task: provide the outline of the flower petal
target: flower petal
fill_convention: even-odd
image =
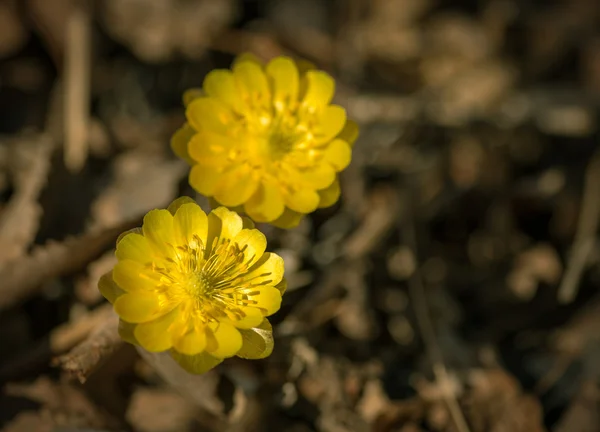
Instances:
[[[291,170],[292,179],[304,186],[319,190],[319,189],[323,189],[329,186],[335,181],[336,173],[333,167],[327,163],[320,163],[310,168],[295,170]]]
[[[238,244],[239,248],[246,248],[245,253],[247,263],[253,263],[259,260],[263,255],[266,249],[267,243],[265,235],[257,229],[243,229],[233,238],[233,242]]]
[[[260,325],[254,328],[246,330],[239,330],[242,336],[243,344],[236,356],[246,359],[263,359],[269,356],[272,352],[274,346],[274,342],[271,324],[265,318]]]
[[[167,312],[161,305],[158,296],[152,295],[145,295],[137,293],[127,293],[117,298],[113,304],[115,312],[124,320],[131,323],[140,323],[150,321],[158,317]]]
[[[173,338],[173,348],[179,353],[192,356],[201,353],[205,349],[207,342],[205,329],[192,328],[184,334]]]
[[[239,95],[234,75],[231,71],[224,69],[216,69],[208,73],[204,79],[203,88],[207,95],[221,100],[231,108],[237,112],[242,113],[247,109],[242,99]]]
[[[207,216],[197,203],[187,203],[180,206],[174,217],[174,231],[178,244],[183,246],[188,245],[193,248],[199,248],[205,246],[207,238],[208,224]],[[197,244],[198,240],[203,244]]]
[[[116,250],[116,256],[118,260],[129,259],[145,264],[151,262],[155,254],[147,238],[142,235],[135,233],[130,233],[126,235],[118,242]]]
[[[133,333],[140,346],[150,352],[160,352],[168,350],[172,345],[171,335],[169,331],[169,328],[180,312],[178,307],[174,309],[174,310],[152,321],[139,324],[136,326]]]
[[[345,141],[352,147],[359,135],[359,127],[357,123],[351,120],[347,120],[343,128],[337,137],[337,138],[341,139]]]
[[[192,138],[197,132],[187,123],[185,123],[184,126],[177,130],[172,137],[170,143],[171,148],[175,155],[186,161],[188,164],[193,165],[193,161],[188,153],[188,144]]]
[[[191,170],[189,176],[189,184],[199,193],[206,196],[212,196],[216,187],[221,178],[221,170],[216,167],[199,165],[194,165]]]
[[[112,275],[112,271],[110,271],[101,276],[99,280],[98,285],[99,290],[105,299],[106,298],[112,305],[117,298],[125,293],[114,281]]]
[[[228,207],[235,207],[243,204],[256,192],[258,185],[258,180],[253,170],[249,167],[245,165],[241,165],[223,173],[223,177],[215,189],[214,196],[219,202]]]
[[[231,125],[234,120],[234,114],[225,104],[217,99],[202,97],[194,100],[187,106],[186,115],[188,121],[193,128],[198,131],[208,130],[220,134],[226,135],[230,129]]]
[[[282,215],[274,221],[270,223],[276,227],[284,229],[289,229],[298,226],[300,222],[305,215],[301,213],[296,212],[288,208],[286,208]]]
[[[340,184],[337,178],[330,186],[324,189],[318,191],[319,197],[320,197],[319,208],[325,208],[329,207],[333,205],[337,202],[339,198],[341,193]]]
[[[267,182],[262,182],[253,196],[245,203],[244,208],[247,214],[253,219],[258,222],[269,222],[277,218],[283,213],[285,206],[282,194],[277,186]]]
[[[325,72],[314,70],[308,70],[304,76],[306,89],[302,102],[302,105],[310,110],[317,110],[323,108],[331,102],[335,91],[335,82],[331,76]]]
[[[287,290],[287,285],[288,287],[287,280],[284,278],[274,287],[279,290],[282,296]]]
[[[346,122],[346,112],[344,108],[336,105],[330,105],[322,109],[317,115],[314,133],[315,133],[315,141],[321,144],[329,142],[341,132]]]
[[[112,274],[114,282],[124,291],[134,293],[149,293],[154,291],[158,284],[158,280],[154,278],[154,276],[147,266],[136,261],[126,259],[124,260],[120,260],[114,267]]]
[[[272,79],[273,97],[273,103],[276,109],[280,110],[296,102],[299,90],[299,73],[294,61],[287,57],[280,56],[270,61],[266,67],[266,73]]]
[[[144,216],[142,228],[144,237],[148,239],[152,248],[161,256],[168,257],[175,254],[174,244],[173,216],[167,209],[156,209],[150,211]]]
[[[221,167],[229,164],[229,158],[228,153],[235,147],[236,143],[233,139],[227,136],[208,131],[203,131],[193,136],[188,145],[188,150],[189,156],[194,162],[206,166],[214,165],[216,167]]]
[[[249,296],[252,301],[255,302],[254,306],[265,310],[265,316],[269,316],[273,314],[279,310],[281,305],[282,298],[281,294],[279,290],[271,286],[263,286],[258,289],[258,294]]]
[[[208,216],[208,230],[205,257],[209,256],[212,250],[213,245],[215,241],[219,241],[227,239],[231,240],[242,230],[243,224],[242,218],[238,214],[223,207],[219,207],[219,208],[212,210]]]
[[[212,326],[212,336],[216,342],[216,349],[210,350],[210,354],[218,358],[226,358],[234,356],[242,347],[242,338],[240,333],[232,324],[225,322],[220,322]]]
[[[260,107],[268,108],[271,102],[271,96],[267,78],[262,67],[253,62],[241,62],[233,64],[233,72],[239,93],[241,93],[242,98],[250,102],[249,108],[254,108],[253,103]]]
[[[191,203],[196,204],[196,201],[192,198],[187,196],[183,196],[176,199],[168,206],[167,210],[174,216],[179,208],[184,204]]]
[[[234,59],[233,66],[246,62],[254,63],[255,64],[260,67],[264,66],[262,61],[261,61],[259,57],[254,54],[249,52],[246,52],[239,55]]]
[[[284,271],[284,261],[278,254],[267,252],[250,268],[250,271],[240,277],[240,281],[248,281],[252,280],[253,283],[259,285],[277,285],[283,279]]]
[[[119,321],[118,330],[119,336],[126,342],[135,345],[139,345],[139,343],[135,337],[134,333],[137,326],[137,324],[129,323],[120,319]]]
[[[183,102],[186,107],[194,100],[196,99],[204,96],[204,92],[203,89],[199,88],[192,88],[187,90],[186,90],[183,95]]]
[[[339,139],[334,139],[325,150],[324,155],[324,160],[328,162],[337,172],[341,171],[347,167],[351,161],[352,151],[348,143],[344,141]]]
[[[131,233],[140,234],[138,235],[143,235],[143,233],[141,227],[137,227],[132,229],[131,229],[124,232],[119,235],[116,242],[117,245],[125,236]]]
[[[244,316],[240,318],[233,316],[233,314],[229,317],[232,325],[234,325],[238,329],[249,329],[255,327],[260,324],[264,320],[264,316],[260,309],[253,307],[240,307],[241,311],[243,312]]]
[[[300,213],[310,213],[317,209],[319,202],[319,195],[313,190],[306,189],[302,189],[293,192],[285,197],[285,202],[287,206],[291,209]]]
[[[172,349],[171,351],[171,355],[176,362],[186,371],[193,374],[202,374],[212,369],[222,362],[223,359],[214,357],[208,353],[204,352],[194,355],[186,355],[178,352]]]

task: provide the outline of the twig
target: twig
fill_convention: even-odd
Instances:
[[[139,225],[138,219],[134,221],[129,221],[117,227],[68,239],[61,243],[51,243],[37,248],[28,256],[6,265],[0,271],[0,311],[17,303],[37,293],[46,281],[76,271],[103,252],[123,232]]]
[[[600,195],[598,192],[598,185],[600,185],[600,150],[594,156],[587,169],[585,186],[574,244],[573,243],[572,250],[564,276],[558,291],[558,300],[562,303],[569,303],[575,298],[580,280],[583,272],[587,264],[596,243],[596,234],[600,217]]]
[[[66,51],[64,73],[65,71],[65,113],[64,117],[65,139],[65,150],[64,157],[66,167],[73,172],[80,170],[85,163],[88,151],[88,131],[90,102],[91,40],[90,17],[88,0],[74,1],[67,25]]]
[[[448,372],[444,362],[443,356],[438,342],[433,323],[430,316],[428,303],[421,275],[420,269],[417,268],[409,280],[409,292],[415,312],[416,319],[429,357],[432,364],[433,371],[436,381],[441,385],[444,401],[457,430],[460,432],[468,432],[470,431],[465,418],[457,400],[451,392],[447,391],[447,384],[449,380]],[[414,256],[417,256],[417,241],[414,217],[411,213],[412,199],[406,199],[407,204],[403,224],[402,233],[408,245],[413,251]]]
[[[77,377],[82,384],[87,380],[87,378],[103,360],[107,358],[114,352],[124,343],[118,333],[118,317],[113,313],[106,315],[103,323],[82,342],[65,355],[57,358],[53,362],[54,365],[60,365],[62,369],[72,375]]]

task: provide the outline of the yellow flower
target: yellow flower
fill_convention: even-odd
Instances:
[[[123,234],[117,242],[116,255],[118,262],[112,271],[101,278],[99,288],[105,298],[111,302],[120,319],[120,334],[126,341],[138,345],[151,352],[170,351],[171,355],[183,368],[192,373],[202,373],[214,367],[224,359],[236,355],[243,358],[255,359],[267,357],[273,349],[272,329],[266,317],[278,311],[285,288],[283,261],[277,254],[265,252],[266,242],[265,236],[253,227],[253,222],[223,207],[215,209],[207,216],[191,198],[180,198],[171,204],[167,210],[152,210],[145,216],[142,227]]]
[[[277,57],[264,66],[253,56],[245,55],[237,59],[231,70],[213,70],[205,78],[202,91],[192,90],[184,94],[187,122],[173,137],[171,143],[174,152],[192,165],[189,182],[200,193],[230,208],[242,207],[244,212],[257,222],[269,222],[282,227],[291,227],[297,224],[302,216],[320,208],[334,205],[340,194],[338,175],[350,162],[352,145],[358,134],[357,124],[347,120],[345,111],[342,107],[330,104],[334,94],[335,82],[327,73],[303,66],[286,57]]]

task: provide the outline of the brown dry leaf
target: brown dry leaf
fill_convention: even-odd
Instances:
[[[139,388],[133,393],[127,412],[126,417],[136,431],[143,432],[182,432],[189,430],[189,426],[194,417],[194,406],[189,403],[184,397],[173,391],[166,389],[161,389]]]
[[[197,59],[203,56],[213,38],[225,29],[235,17],[235,3],[230,0],[215,1],[211,0],[155,0],[151,2],[144,0],[107,0],[102,3],[101,18],[108,32],[117,40],[125,44],[140,58],[149,62],[163,62],[180,53],[191,59]]]
[[[76,237],[69,238],[62,242],[50,242],[46,245],[37,247],[27,256],[10,263],[0,270],[0,279],[3,283],[0,287],[0,311],[37,293],[44,282],[56,277],[71,273],[81,268],[116,241],[117,237],[123,232],[139,225],[139,220],[125,222],[119,226],[108,229],[92,232]]]
[[[512,292],[518,297],[524,300],[529,300],[535,295],[539,283],[556,284],[560,281],[563,269],[559,256],[555,249],[550,244],[538,244],[533,247],[528,249],[517,256],[512,270],[507,277],[507,283]]]
[[[115,177],[113,182],[98,198],[92,205],[93,228],[109,227],[142,214],[151,209],[165,207],[176,195],[178,182],[185,174],[187,167],[184,162],[177,160],[167,160],[157,155],[152,155],[140,149],[127,152],[119,156],[114,162]]]
[[[43,405],[38,416],[44,420],[44,425],[50,425],[52,430],[57,427],[86,428],[111,428],[119,425],[114,419],[108,417],[93,404],[81,390],[67,383],[55,383],[43,375],[31,384],[10,383],[4,388],[7,395],[18,397],[24,397]],[[37,425],[35,416],[27,415],[19,419],[16,425]],[[32,432],[45,429],[28,429]],[[15,426],[15,431],[20,430]]]
[[[6,262],[19,258],[24,254],[36,235],[42,211],[37,201],[42,189],[45,185],[50,167],[50,159],[53,148],[53,143],[47,135],[24,135],[14,139],[10,144],[7,160],[11,161],[8,167],[14,182],[15,191],[9,202],[4,208],[0,216],[0,270]]]
[[[471,426],[473,432],[544,432],[542,409],[538,400],[531,396],[523,393],[517,380],[501,369],[473,370],[469,375],[470,388],[461,401],[465,407],[465,415]]]

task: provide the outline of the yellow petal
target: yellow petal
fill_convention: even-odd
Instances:
[[[150,211],[144,216],[142,228],[145,238],[147,238],[152,248],[159,254],[164,257],[175,255],[174,243],[173,216],[167,209],[156,209]]]
[[[210,354],[218,358],[226,358],[234,356],[242,347],[242,338],[240,333],[232,324],[225,322],[220,322],[212,326],[212,336],[216,342],[216,349],[210,351]]]
[[[311,62],[304,59],[296,59],[295,62],[297,66],[299,72],[302,77],[307,71],[308,73],[308,71],[316,69],[316,68],[315,64]]]
[[[154,279],[151,271],[145,265],[133,260],[120,260],[115,266],[112,273],[114,282],[123,290],[127,292],[137,293],[150,292],[154,291],[158,284],[158,280]]]
[[[158,296],[127,293],[117,298],[114,303],[114,311],[124,320],[131,323],[138,323],[147,322],[157,318],[168,311],[162,309]]]
[[[231,108],[239,113],[243,113],[247,108],[239,95],[233,73],[231,71],[223,69],[216,69],[207,74],[204,80],[203,87],[207,95],[219,99],[225,103]]]
[[[339,198],[341,193],[340,184],[337,178],[330,186],[325,189],[319,190],[318,192],[320,199],[319,208],[326,208],[331,206],[335,204]]]
[[[172,137],[170,142],[171,148],[175,155],[186,161],[188,164],[192,165],[193,161],[188,153],[188,144],[196,132],[189,124],[185,123],[184,126],[177,130]]]
[[[245,165],[241,165],[223,173],[223,177],[215,189],[214,195],[217,200],[225,206],[234,207],[244,204],[254,193],[258,186],[258,180],[253,170],[249,167]]]
[[[143,235],[143,233],[141,227],[137,227],[132,229],[131,229],[124,232],[119,235],[116,242],[117,245],[125,236],[131,233],[140,234],[138,235]]]
[[[204,96],[204,91],[200,88],[193,88],[186,90],[183,94],[183,100],[184,106],[188,106],[192,101],[196,99]]]
[[[281,294],[279,290],[271,286],[261,286],[258,290],[259,294],[248,296],[254,302],[254,306],[265,310],[265,316],[269,316],[273,314],[279,310],[281,305],[282,298]]]
[[[352,147],[359,135],[359,127],[357,123],[351,120],[347,120],[342,130],[337,137],[337,138],[341,139],[345,141]]]
[[[285,197],[285,202],[287,206],[291,209],[300,213],[310,213],[317,209],[319,202],[319,195],[313,190],[305,189],[301,189],[296,191]]]
[[[129,233],[118,242],[116,250],[116,256],[118,260],[129,259],[142,263],[147,263],[151,262],[155,254],[151,247],[150,242],[142,235],[135,233]]]
[[[192,356],[201,353],[205,348],[207,343],[206,334],[204,329],[192,329],[182,336],[173,339],[173,348],[179,353]]]
[[[232,313],[229,317],[232,325],[234,325],[238,329],[249,329],[255,327],[260,324],[264,320],[264,316],[260,309],[253,307],[240,307],[240,309],[243,313],[243,317],[235,316]]]
[[[268,357],[272,352],[274,345],[272,330],[272,328],[268,320],[264,318],[264,321],[258,326],[254,328],[246,330],[239,330],[242,336],[243,344],[236,356],[247,359],[262,359]]]
[[[99,279],[98,286],[99,290],[105,299],[106,298],[112,305],[117,298],[126,293],[122,289],[117,286],[113,279],[112,274],[112,270],[111,272],[106,273]]]
[[[304,75],[306,90],[303,99],[303,106],[311,110],[317,110],[323,108],[331,102],[335,91],[335,82],[331,76],[323,71],[310,70]]]
[[[262,67],[263,64],[261,60],[255,54],[248,52],[240,54],[236,57],[233,63],[234,68],[236,66],[235,65],[247,62],[253,63],[260,67]]]
[[[298,226],[300,222],[305,215],[301,213],[296,212],[288,208],[286,208],[282,215],[277,219],[271,223],[273,226],[284,229],[289,229]]]
[[[299,72],[293,60],[287,57],[277,57],[269,62],[266,67],[266,73],[272,79],[273,97],[273,103],[276,109],[282,109],[288,106],[298,98],[299,86]]]
[[[278,289],[282,296],[286,292],[288,284],[287,285],[287,281],[284,277],[275,287],[277,289]]]
[[[194,136],[189,142],[188,147],[189,157],[196,162],[205,166],[210,165],[214,165],[220,167],[229,164],[229,155],[237,143],[231,138],[221,134],[217,134],[211,131],[202,131]]]
[[[198,131],[208,130],[220,134],[228,135],[227,134],[234,119],[234,114],[225,104],[217,99],[204,97],[193,100],[188,106],[186,110],[186,116],[188,121],[193,128]]]
[[[191,203],[195,204],[196,202],[195,200],[190,197],[186,196],[183,196],[176,199],[168,206],[167,210],[174,216],[179,208],[184,204]]]
[[[253,219],[258,222],[269,222],[279,217],[283,212],[285,207],[283,197],[278,187],[270,183],[262,182],[255,193],[244,205],[245,212]]]
[[[169,328],[180,312],[178,308],[175,308],[174,310],[166,314],[161,317],[149,322],[145,322],[137,325],[134,330],[134,337],[143,348],[150,352],[160,352],[168,350],[172,346],[171,335],[169,331]]]
[[[303,186],[318,190],[323,189],[331,185],[335,181],[336,173],[333,167],[327,163],[320,163],[312,167],[297,170],[290,170],[292,181],[297,181]]]
[[[126,342],[135,345],[139,345],[139,343],[135,337],[134,333],[137,326],[137,324],[129,323],[123,320],[119,320],[118,332],[120,337]]]
[[[279,255],[269,252],[267,252],[253,265],[247,273],[240,278],[243,281],[251,281],[257,285],[277,285],[283,279],[284,271],[284,261]]]
[[[255,224],[253,220],[247,217],[243,216],[242,216],[243,224],[243,229],[253,229],[255,228]]]
[[[271,96],[267,78],[261,66],[253,62],[240,62],[233,65],[233,72],[237,87],[239,92],[243,98],[251,103],[263,107],[269,107],[271,102]]]
[[[324,151],[324,160],[330,164],[335,170],[339,172],[346,168],[349,164],[351,160],[352,152],[350,147],[345,141],[338,139],[334,139]]]
[[[213,210],[208,216],[208,230],[205,257],[209,256],[212,250],[213,242],[227,239],[231,240],[242,230],[243,224],[242,218],[238,214],[224,207],[220,207]]]
[[[246,248],[245,250],[246,262],[253,263],[259,260],[263,255],[266,249],[267,243],[265,235],[257,229],[243,229],[234,237],[233,242],[238,244],[239,248]]]
[[[196,203],[185,203],[177,211],[174,217],[174,230],[177,241],[180,245],[188,245],[194,248],[199,248],[205,246],[207,238],[208,224],[207,216]],[[203,244],[197,244],[198,240]]]
[[[218,167],[201,165],[194,165],[191,170],[189,176],[189,183],[196,191],[203,195],[208,196],[213,195],[215,189],[221,178],[221,171]]]
[[[343,107],[335,105],[325,106],[318,114],[316,121],[314,133],[315,133],[315,141],[320,144],[327,143],[337,136],[342,131],[346,121],[346,113]]]
[[[171,355],[173,358],[183,369],[192,374],[203,374],[215,367],[224,360],[220,358],[216,358],[205,352],[194,355],[187,355],[179,353],[175,350],[171,350]]]

